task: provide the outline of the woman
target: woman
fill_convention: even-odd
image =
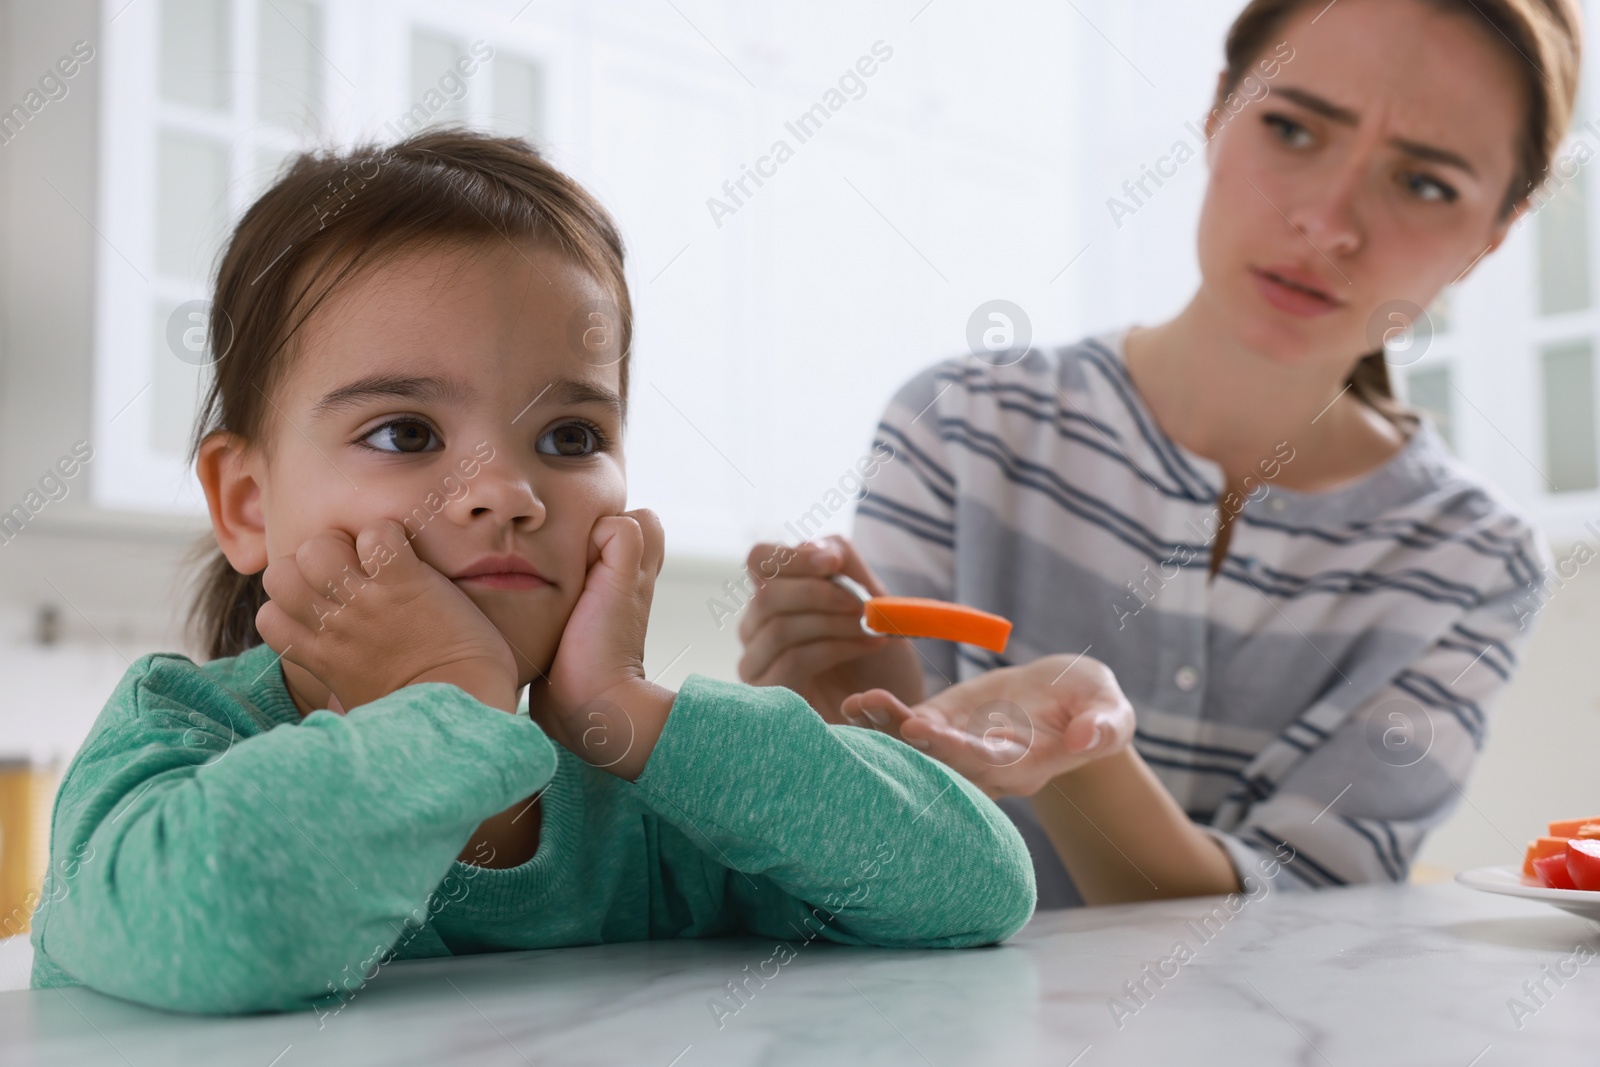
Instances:
[[[1453,808],[1484,735],[1485,708],[1513,671],[1549,552],[1518,513],[1449,455],[1434,429],[1393,401],[1380,346],[1394,307],[1424,308],[1501,243],[1546,172],[1571,116],[1580,62],[1576,0],[1252,0],[1233,25],[1207,131],[1210,176],[1197,235],[1202,284],[1185,309],[1163,325],[1114,330],[1063,349],[946,360],[911,379],[888,406],[877,439],[896,451],[858,507],[854,539],[808,543],[772,575],[773,545],[756,545],[749,562],[761,585],[741,623],[744,680],[796,688],[827,718],[893,731],[979,782],[1002,802],[1035,851],[1042,907],[1238,891],[1259,876],[1281,890],[1405,878],[1424,834]],[[1082,651],[1060,682],[1091,704],[1131,700],[1139,718],[1135,747],[1042,781],[1056,753],[1036,743],[1020,759],[975,740],[986,728],[1023,739],[1041,727],[1014,707],[969,723],[923,697],[1000,665]],[[862,637],[855,600],[827,578],[840,571],[881,592],[953,599],[1008,616],[1017,623],[1005,658],[941,642]],[[1279,60],[1268,91],[1231,118],[1221,106],[1265,57]]]

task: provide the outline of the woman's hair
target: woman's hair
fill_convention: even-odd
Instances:
[[[1572,118],[1581,65],[1581,15],[1577,0],[1422,0],[1438,10],[1483,19],[1488,37],[1500,44],[1514,60],[1527,88],[1527,108],[1517,153],[1517,165],[1501,205],[1499,218],[1505,219],[1543,183]],[[1250,0],[1231,26],[1225,45],[1226,70],[1215,101],[1218,109],[1249,72],[1252,65],[1268,46],[1269,38],[1300,9],[1311,4],[1313,0]],[[1361,358],[1346,383],[1360,399],[1392,419],[1405,413],[1394,397],[1382,348]]]
[[[188,458],[193,463],[205,438],[220,430],[238,435],[249,447],[267,449],[274,425],[271,397],[294,359],[296,338],[313,312],[343,284],[404,252],[481,242],[536,240],[561,251],[607,290],[620,353],[620,391],[627,397],[631,318],[622,240],[614,221],[591,195],[545,160],[523,139],[491,136],[459,127],[421,132],[389,147],[366,143],[344,151],[326,150],[300,153],[286,171],[243,215],[222,253],[210,312],[209,335],[217,352],[212,379],[202,401]],[[194,549],[193,560],[203,562],[187,623],[207,658],[232,656],[261,643],[254,616],[267,601],[260,574],[238,574],[209,535]]]

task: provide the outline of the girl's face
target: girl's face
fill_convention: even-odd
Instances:
[[[1271,40],[1236,94],[1256,97],[1231,117],[1207,120],[1210,175],[1197,238],[1204,290],[1225,320],[1237,323],[1242,345],[1287,366],[1319,362],[1346,370],[1352,356],[1379,348],[1384,331],[1396,325],[1386,305],[1401,300],[1419,310],[1503,239],[1511,221],[1497,218],[1515,168],[1515,151],[1524,118],[1526,88],[1505,48],[1482,21],[1438,11],[1417,0],[1346,0],[1335,5],[1305,4]],[[1267,276],[1289,274],[1325,295],[1308,299]]]
[[[594,559],[589,536],[597,519],[622,512],[626,501],[618,341],[604,288],[564,256],[535,242],[494,241],[402,254],[339,289],[307,322],[287,378],[271,398],[268,455],[253,455],[267,560],[293,553],[307,538],[331,528],[355,534],[384,517],[405,523],[418,557],[450,579],[485,613],[515,650],[522,685],[545,673]],[[475,568],[504,571],[510,556],[537,574],[467,576]]]

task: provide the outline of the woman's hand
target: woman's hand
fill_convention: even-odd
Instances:
[[[909,639],[868,635],[861,629],[862,605],[858,598],[829,579],[840,572],[862,583],[875,596],[889,592],[867,567],[847,538],[830,536],[792,548],[781,544],[757,544],[751,551],[746,564],[758,587],[739,624],[739,636],[745,648],[737,670],[742,681],[757,686],[782,685],[799,693],[828,723],[844,723],[840,707],[847,696],[872,687],[888,690],[904,701],[920,701],[923,687],[919,655]]]
[[[647,681],[643,665],[645,638],[654,585],[664,559],[664,533],[658,517],[650,509],[641,509],[598,519],[591,533],[592,556],[584,588],[564,629],[548,677],[530,686],[530,716],[555,740],[590,763],[632,781],[643,770],[671,710],[674,693]]]
[[[513,652],[494,625],[458,587],[415,554],[402,523],[383,519],[362,529],[354,540],[346,531],[330,530],[307,540],[292,554],[271,561],[263,573],[263,586],[270,599],[257,613],[256,626],[266,644],[328,686],[343,709],[356,708],[411,684],[432,681],[454,683],[482,702],[512,712],[516,707],[518,684]]]
[[[911,708],[883,688],[855,694],[842,701],[845,722],[893,735],[960,772],[990,796],[1032,795],[1058,776],[1125,748],[1134,734],[1135,715],[1108,666],[1081,655],[1051,655],[1022,666],[995,669],[946,689]]]

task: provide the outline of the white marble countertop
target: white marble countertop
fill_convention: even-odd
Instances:
[[[1041,913],[1007,945],[974,950],[894,951],[799,943],[781,965],[770,941],[751,939],[646,942],[396,963],[386,967],[337,1014],[298,1013],[221,1018],[167,1014],[80,989],[0,993],[0,1064],[143,1067],[172,1064],[289,1067],[305,1064],[643,1065],[658,1067],[735,1064],[1012,1065],[1304,1064],[1337,1067],[1598,1064],[1600,1054],[1600,927],[1545,906],[1445,885],[1345,889],[1260,899],[1202,925],[1221,897]],[[725,985],[762,972],[772,976],[736,1002]],[[1142,981],[1147,992],[1130,1000],[1125,983]],[[1530,1010],[1514,1016],[1512,997]]]

